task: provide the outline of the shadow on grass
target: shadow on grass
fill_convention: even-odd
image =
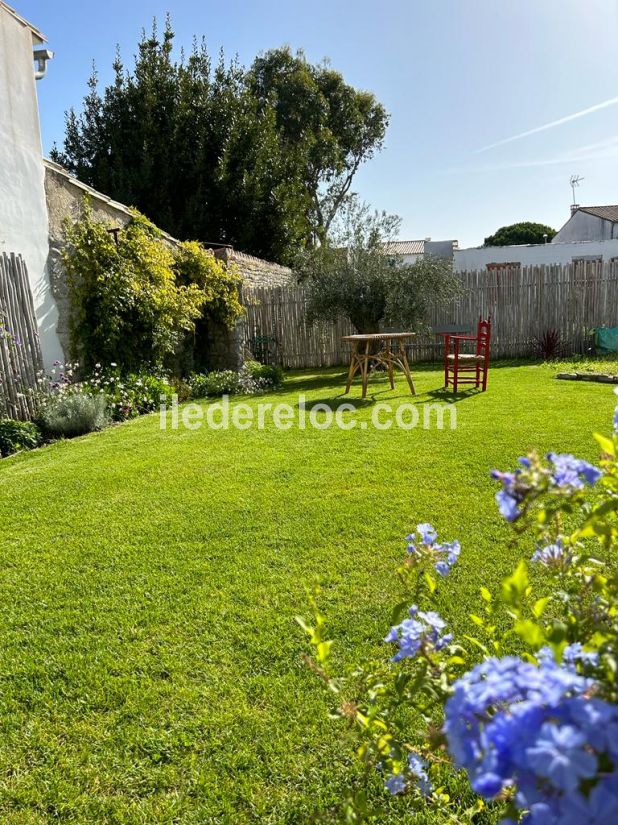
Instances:
[[[424,395],[428,396],[431,401],[451,404],[470,399],[482,394],[481,388],[469,387],[468,389],[454,393],[453,390],[442,387],[434,390],[427,391]],[[421,400],[416,403],[426,403]]]
[[[350,394],[345,394],[346,375],[339,373],[312,375],[304,380],[291,380],[288,385],[301,393],[329,389],[334,389],[333,394],[309,399],[305,404],[305,409],[309,410],[318,405],[327,405],[332,411],[344,403],[352,404],[356,409],[366,408],[382,401],[393,403],[408,401],[415,404],[434,403],[456,403],[473,398],[481,393],[480,389],[470,387],[455,394],[452,390],[441,387],[424,391],[416,396],[410,393],[405,383],[398,382],[395,390],[391,390],[386,376],[369,383],[366,399],[358,397],[361,391],[360,384],[353,383]]]
[[[343,365],[339,367],[320,368],[309,370],[290,370],[287,375],[286,386],[303,391],[310,392],[316,390],[330,388],[337,388],[343,393],[347,381],[348,365]],[[540,366],[547,362],[537,359],[526,359],[521,358],[490,361],[490,371],[505,368],[512,368],[522,366]],[[410,362],[410,367],[413,380],[418,373],[441,372],[443,368],[443,361]],[[357,375],[351,389],[360,388],[359,379]]]
[[[335,397],[325,397],[317,399],[312,399],[304,404],[305,410],[309,411],[318,406],[327,407],[334,412],[343,404],[349,404],[357,410],[373,406],[376,401],[372,398],[367,398],[363,399],[350,397],[345,395],[340,395]],[[300,403],[296,406],[300,407]]]
[[[292,388],[301,392],[310,392],[331,387],[339,390],[343,394],[347,378],[347,372],[337,372],[324,372],[318,375],[314,374],[306,376],[301,373],[292,373],[286,381],[285,388],[287,389]]]

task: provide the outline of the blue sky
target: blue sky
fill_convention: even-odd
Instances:
[[[193,34],[205,34],[212,54],[222,46],[229,57],[235,53],[247,64],[258,52],[284,44],[303,48],[312,61],[327,57],[351,84],[373,91],[392,115],[385,149],[359,173],[354,189],[373,206],[402,216],[401,238],[457,238],[462,246],[477,245],[499,226],[519,220],[538,220],[558,228],[568,217],[571,194],[568,177],[575,172],[585,177],[577,194],[580,204],[618,203],[618,2],[614,0],[381,0],[292,0],[107,0],[103,3],[86,0],[11,0],[19,12],[45,33],[56,56],[38,87],[45,151],[63,136],[64,109],[81,103],[93,58],[103,83],[109,79],[117,42],[126,64],[130,64],[141,29],[170,10],[179,45],[190,45]],[[563,122],[513,140],[506,139],[557,121]],[[567,120],[563,120],[607,101],[612,102]]]

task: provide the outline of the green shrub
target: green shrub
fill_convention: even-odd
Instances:
[[[239,300],[238,287],[241,280],[235,267],[226,265],[197,242],[186,242],[173,247],[163,238],[160,230],[134,209],[129,222],[112,236],[106,223],[96,220],[86,197],[82,216],[77,222],[65,222],[67,244],[61,256],[69,279],[71,342],[74,352],[89,371],[97,363],[117,363],[124,372],[137,371],[147,367],[160,368],[174,358],[187,343],[189,333],[196,333],[205,340],[208,324],[214,323],[232,327],[244,310]]]
[[[53,438],[69,438],[102,429],[108,422],[108,400],[104,393],[94,394],[80,390],[48,396],[42,404],[37,415],[37,422],[46,435]]]
[[[215,396],[230,395],[243,392],[242,380],[240,374],[232,370],[225,370],[221,371],[213,371],[204,376],[205,380],[204,384],[207,396]]]
[[[190,395],[191,399],[198,399],[205,398],[208,394],[208,375],[204,373],[194,373],[189,377]]]
[[[174,262],[173,266],[177,281],[181,285],[189,287],[193,285],[199,288],[204,294],[202,313],[204,319],[214,321],[231,329],[239,318],[245,313],[239,298],[238,288],[243,281],[235,264],[228,265],[216,258],[213,251],[205,248],[197,241],[187,241],[179,244],[174,251]]]
[[[177,389],[163,376],[144,372],[122,375],[116,365],[109,369],[105,369],[96,364],[90,377],[79,385],[85,392],[94,395],[104,393],[108,400],[110,413],[113,420],[121,421],[155,411],[162,402],[162,395],[167,404],[171,404],[171,396]]]
[[[195,399],[211,396],[229,395],[238,393],[251,394],[262,392],[266,390],[279,388],[283,383],[284,377],[282,367],[263,365],[255,361],[246,361],[240,373],[232,370],[214,371],[207,373],[194,373],[189,377],[190,396]]]
[[[204,290],[194,283],[178,285],[174,269],[175,257],[173,250],[163,239],[159,230],[136,210],[129,221],[113,238],[106,223],[96,220],[86,200],[82,217],[76,223],[66,222],[65,229],[68,243],[61,256],[68,276],[72,347],[86,368],[91,369],[96,362],[106,363],[117,362],[125,372],[148,366],[159,366],[177,351],[188,333],[193,331],[207,297]]]
[[[19,421],[6,418],[0,420],[0,456],[5,457],[18,451],[32,449],[38,446],[41,442],[41,434],[36,424],[31,422]]]
[[[253,379],[261,383],[263,389],[275,389],[279,388],[283,385],[284,377],[283,369],[279,366],[263,365],[256,361],[250,360],[245,362],[244,367],[245,372]]]

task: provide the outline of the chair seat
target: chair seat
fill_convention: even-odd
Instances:
[[[484,355],[479,355],[467,353],[459,353],[458,357],[459,361],[478,362],[484,362]],[[456,361],[456,355],[452,353],[447,355],[447,359],[450,361]]]

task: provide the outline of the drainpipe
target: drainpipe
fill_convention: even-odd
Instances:
[[[47,49],[37,49],[33,51],[33,58],[36,64],[35,71],[35,79],[38,80],[42,79],[46,75],[47,61],[54,57],[54,53]]]

